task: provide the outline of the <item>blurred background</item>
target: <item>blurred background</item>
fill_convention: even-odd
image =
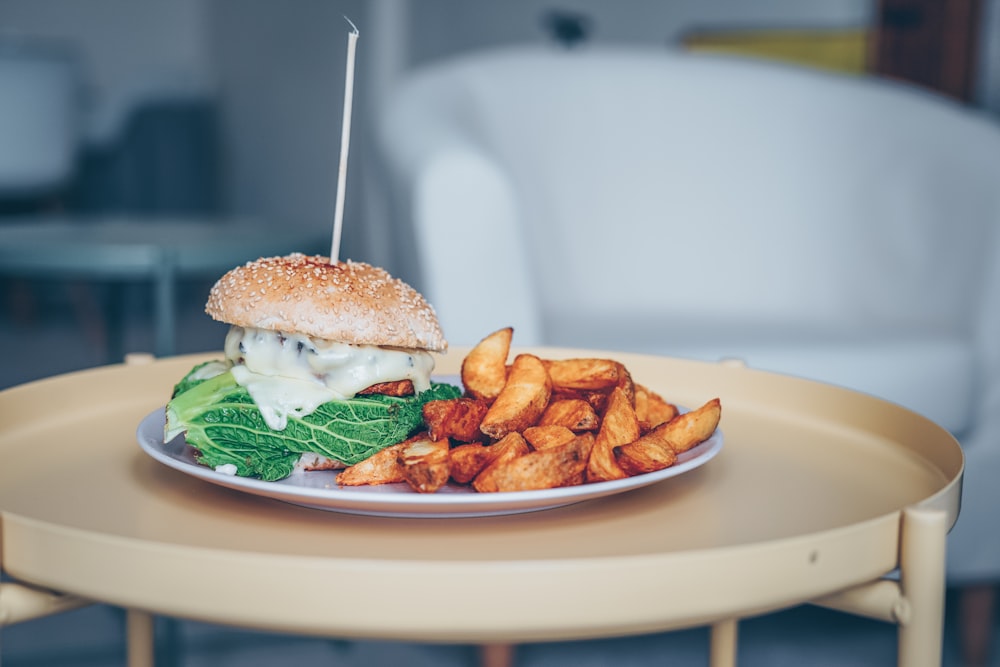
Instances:
[[[351,147],[341,257],[372,262],[421,287],[407,260],[406,232],[392,216],[374,149],[374,119],[402,75],[422,65],[488,47],[510,44],[545,44],[560,48],[585,48],[593,44],[636,44],[672,50],[714,51],[899,82],[929,90],[1000,120],[1000,0],[505,0],[35,0],[0,0],[0,230],[52,218],[81,224],[108,219],[142,225],[178,221],[208,226],[243,220],[271,231],[275,238],[292,237],[327,239],[334,217],[349,17],[359,28]],[[157,345],[150,280],[111,281],[4,273],[0,261],[0,389],[63,372],[119,361],[123,352],[153,352]],[[309,664],[471,664],[476,654],[467,647],[418,647],[273,638],[190,624],[163,630],[185,633],[186,658],[165,651],[164,664],[267,664],[280,660]],[[116,611],[98,608],[4,630],[3,659],[8,665],[120,664],[121,623]],[[891,664],[895,631],[878,623],[810,610],[749,622],[746,664],[800,664],[773,639],[798,632],[806,643],[821,641],[816,629],[840,622],[854,630],[851,641],[866,659],[844,663],[832,644],[833,664]],[[680,664],[703,664],[706,635],[699,631],[625,642],[529,647],[518,664],[646,664],[651,656],[675,655]],[[204,299],[215,275],[183,276],[177,286],[175,353],[219,350],[225,329],[203,314]],[[960,664],[953,636],[947,647],[949,664]],[[29,117],[31,130],[9,130]]]
[[[0,60],[8,72],[25,59],[45,62],[49,88],[38,104],[55,99],[58,110],[43,117],[16,93],[0,93],[0,117],[13,123],[17,114],[33,116],[45,130],[15,135],[0,131],[0,225],[24,222],[27,216],[54,215],[83,220],[109,216],[134,221],[169,218],[205,221],[248,218],[274,230],[307,229],[322,237],[333,227],[349,16],[359,27],[352,137],[341,257],[370,261],[418,284],[420,277],[409,275],[397,223],[390,218],[372,148],[372,118],[397,79],[413,67],[484,47],[529,43],[585,47],[589,44],[629,43],[676,49],[720,50],[857,74],[905,80],[992,113],[1000,113],[1000,14],[991,0],[678,0],[461,2],[457,0],[297,0],[292,4],[269,0],[0,0]],[[149,284],[129,285],[110,296],[104,285],[2,276],[1,348],[33,363],[21,368],[5,351],[0,387],[108,361],[106,301],[114,298],[125,328],[113,353],[152,350]],[[209,278],[181,281],[177,300],[180,317],[195,313],[177,328],[176,352],[214,350],[220,332],[200,314]],[[71,345],[60,344],[53,328],[76,327],[80,334]]]

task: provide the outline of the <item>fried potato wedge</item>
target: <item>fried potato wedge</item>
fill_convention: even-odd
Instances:
[[[472,348],[463,360],[461,367],[461,379],[466,391],[469,396],[492,403],[500,393],[506,383],[507,369],[507,360],[510,350],[513,328],[508,327],[494,332],[484,338]]]
[[[620,370],[619,373],[619,381],[616,386],[623,391],[633,407],[635,406],[636,396],[635,384],[631,374],[624,365],[619,363]]]
[[[552,380],[553,387],[560,389],[575,390],[609,390],[619,384],[623,367],[620,363],[607,359],[588,359],[578,358],[561,360],[546,360],[545,364]]]
[[[581,400],[589,404],[595,412],[599,414],[603,412],[606,407],[609,391],[587,390],[579,390],[553,387],[551,401],[562,400]]]
[[[423,418],[432,440],[447,438],[466,443],[482,441],[484,437],[480,429],[480,425],[488,410],[489,406],[483,399],[461,398],[432,401],[427,402],[422,408]]]
[[[634,441],[640,437],[640,427],[634,408],[625,392],[620,387],[615,387],[609,396],[607,406],[589,458],[586,474],[587,482],[597,482],[624,478],[628,475],[617,462],[614,455],[614,448]]]
[[[679,413],[677,406],[665,400],[661,396],[642,385],[635,384],[635,403],[636,413],[644,433],[676,417]]]
[[[493,479],[497,469],[505,463],[525,455],[530,451],[529,445],[519,432],[511,432],[501,440],[487,447],[493,455],[493,460],[487,464],[483,470],[472,480],[472,487],[479,492],[498,492],[497,482]]]
[[[626,473],[634,475],[652,472],[671,466],[676,462],[677,456],[711,437],[718,425],[721,417],[721,401],[716,397],[696,410],[682,414],[658,426],[634,442],[622,445],[614,449],[614,455],[617,462]]]
[[[554,424],[549,424],[530,427],[524,430],[523,435],[527,441],[535,450],[548,449],[566,444],[574,439],[578,435],[565,426]]]
[[[600,417],[588,401],[581,399],[552,400],[539,420],[538,426],[559,425],[575,432],[594,431],[600,426]]]
[[[499,440],[512,432],[518,432],[536,424],[549,402],[552,388],[551,381],[543,363],[538,357],[530,354],[519,354],[514,360],[503,388],[484,417],[479,429],[492,439]]]
[[[487,446],[481,443],[468,443],[452,447],[449,452],[451,480],[461,484],[468,484],[495,458],[498,452],[493,451],[495,446]]]
[[[496,492],[505,492],[546,489],[579,484],[583,476],[594,440],[593,433],[584,433],[557,447],[532,452],[502,462],[493,469],[490,480]]]
[[[697,409],[680,415],[659,427],[663,429],[663,437],[668,440],[675,453],[680,454],[685,452],[711,437],[718,426],[721,419],[721,402],[719,398],[713,398]]]
[[[407,442],[400,450],[397,455],[404,479],[412,489],[420,493],[433,493],[446,484],[450,476],[450,462],[449,455],[450,443],[447,438],[436,440],[428,437]]]
[[[387,484],[404,482],[403,467],[398,459],[399,452],[409,444],[409,440],[386,448],[363,460],[346,468],[338,474],[336,481],[339,486],[357,486]],[[418,438],[425,438],[427,434],[421,434]]]
[[[660,429],[655,429],[633,442],[617,447],[613,450],[613,454],[619,466],[629,476],[633,476],[663,469],[674,465],[677,459],[677,455],[668,442],[662,436]]]

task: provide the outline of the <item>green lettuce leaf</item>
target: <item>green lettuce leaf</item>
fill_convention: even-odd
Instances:
[[[301,453],[314,452],[350,465],[367,458],[379,450],[406,439],[423,426],[422,407],[427,401],[455,398],[462,394],[459,388],[449,384],[433,383],[430,389],[415,396],[399,398],[381,395],[361,396],[346,400],[325,403],[312,413],[300,419],[289,414],[287,427],[279,432],[268,427],[250,395],[228,371],[204,379],[194,368],[178,385],[174,397],[167,405],[166,439],[183,432],[188,443],[197,450],[196,457],[200,463],[213,468],[227,464],[235,465],[238,475],[273,481],[289,476]]]
[[[174,386],[172,397],[175,397],[209,378],[216,376],[228,370],[230,366],[229,363],[219,360],[214,360],[201,363],[192,368],[184,378]]]

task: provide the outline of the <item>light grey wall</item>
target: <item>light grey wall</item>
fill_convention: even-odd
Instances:
[[[269,0],[214,0],[207,5],[212,57],[219,75],[223,127],[224,195],[227,207],[232,213],[272,220],[277,227],[287,224],[332,228],[338,169],[348,31],[345,15],[358,22],[365,13],[362,0],[297,0],[288,3]],[[357,255],[362,216],[360,195],[347,196],[342,257]],[[359,186],[357,175],[364,152],[352,142],[348,187],[352,194]],[[365,105],[359,104],[352,116],[356,136],[365,132]],[[355,98],[362,96],[366,78],[357,70]],[[359,52],[365,43],[359,40]]]

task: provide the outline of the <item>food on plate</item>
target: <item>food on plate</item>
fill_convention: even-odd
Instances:
[[[467,443],[452,447],[449,453],[449,462],[451,479],[459,484],[469,484],[495,457],[498,452],[496,448],[486,446],[481,443]]]
[[[464,443],[477,442],[484,440],[484,435],[480,429],[480,425],[490,406],[482,399],[462,398],[430,401],[423,406],[423,418],[430,437],[435,440],[445,438]]]
[[[613,451],[615,447],[632,442],[640,437],[640,426],[634,407],[626,393],[619,386],[614,386],[610,393],[603,416],[587,466],[587,482],[607,481],[624,478],[627,474],[616,461]]]
[[[447,438],[435,440],[428,438],[419,438],[408,442],[399,452],[398,459],[402,468],[404,480],[416,491],[422,493],[434,493],[448,482],[450,474],[449,452],[451,444]]]
[[[405,484],[418,493],[436,493],[448,484],[463,485],[481,493],[528,491],[616,480],[673,466],[681,455],[712,436],[722,417],[718,397],[687,413],[637,381],[620,361],[602,358],[549,359],[525,352],[512,355],[513,328],[507,327],[489,334],[470,350],[461,362],[461,387],[431,380],[435,355],[448,349],[433,308],[411,287],[378,268],[360,262],[331,262],[325,257],[295,254],[260,259],[230,270],[211,288],[205,312],[230,326],[224,345],[224,358],[198,365],[178,381],[166,409],[165,439],[183,434],[199,463],[221,472],[276,482],[296,471],[336,470],[336,484],[342,487]]]
[[[523,431],[523,435],[530,445],[537,450],[557,447],[567,443],[574,439],[577,435],[575,432],[564,426],[556,424],[540,424],[536,426],[529,427]]]
[[[495,492],[538,490],[583,484],[588,459],[594,442],[594,436],[590,433],[584,433],[561,445],[545,449],[530,451],[520,456],[508,458],[493,468],[490,477],[490,482]]]
[[[539,421],[539,426],[546,426],[555,425],[562,426],[574,432],[582,432],[594,430],[600,425],[600,418],[590,403],[582,399],[556,399],[549,404]]]
[[[706,439],[715,431],[721,417],[721,404],[718,398],[711,400],[696,410],[682,414],[653,428],[644,436],[632,442],[618,446],[614,450],[615,457],[620,466],[631,475],[663,469],[673,464],[677,455],[685,452]]]
[[[461,378],[464,387],[469,396],[491,402],[495,400],[506,383],[507,363],[513,332],[513,327],[507,327],[494,332],[483,339],[464,358],[461,367]]]
[[[557,390],[589,390],[594,391],[609,390],[618,385],[626,373],[624,366],[617,362],[606,359],[568,359],[564,360],[546,360],[545,366],[549,373],[553,387]]]
[[[435,353],[446,352],[447,344],[433,309],[416,290],[379,268],[360,262],[331,262],[327,257],[298,254],[264,258],[234,268],[217,281],[207,298],[206,313],[230,326],[224,345],[224,359],[199,365],[178,382],[166,409],[165,439],[184,434],[200,463],[220,471],[272,481],[286,477],[298,467],[306,469],[354,466],[424,430],[423,406],[431,401],[459,398],[461,390],[453,385],[431,381]],[[340,481],[345,484],[358,473],[357,468]]]
[[[494,444],[488,446],[491,456],[489,462],[472,481],[473,488],[480,492],[496,492],[500,490],[499,486],[495,478],[499,470],[503,468],[504,464],[527,454],[531,451],[529,446],[523,436],[516,431],[508,434]]]
[[[537,490],[614,480],[675,466],[679,456],[711,437],[721,421],[721,402],[715,397],[693,411],[682,413],[677,406],[642,384],[636,383],[623,363],[607,359],[577,358],[552,360],[521,352],[508,365],[513,329],[506,328],[489,335],[469,351],[462,364],[463,397],[426,402],[423,409],[424,431],[413,440],[374,456],[392,458],[384,467],[364,461],[348,468],[337,477],[341,485],[405,480],[417,492],[434,492],[448,482],[468,486],[481,493]]]
[[[512,432],[520,431],[535,424],[541,416],[547,406],[552,393],[552,382],[544,364],[538,357],[530,354],[519,354],[514,360],[508,373],[505,384],[483,418],[480,429],[483,433],[497,441]]]
[[[663,423],[671,420],[678,415],[678,409],[676,405],[667,401],[654,392],[640,385],[635,385],[635,408],[637,416],[643,429],[647,431]]]
[[[400,483],[405,482],[402,463],[399,456],[409,441],[404,441],[378,451],[367,458],[349,467],[338,474],[337,483],[342,486],[358,486]],[[414,439],[421,439],[426,436],[421,433]]]

